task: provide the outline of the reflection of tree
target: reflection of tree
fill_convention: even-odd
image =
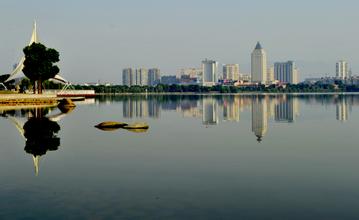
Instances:
[[[26,142],[25,149],[26,152],[35,155],[33,156],[41,155],[45,155],[48,150],[52,151],[57,150],[60,143],[60,139],[56,135],[60,129],[58,123],[51,121],[47,118],[31,118],[24,124],[24,135],[27,140]]]
[[[44,155],[49,151],[56,151],[60,145],[60,138],[56,134],[60,131],[60,127],[57,122],[52,121],[45,117],[38,118],[34,117],[29,119],[25,124],[23,128],[24,128],[24,135],[26,139],[25,149],[24,150],[28,153],[33,155],[35,170],[36,174],[38,174],[38,165],[40,156]]]

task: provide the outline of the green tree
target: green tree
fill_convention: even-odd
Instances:
[[[34,43],[24,48],[23,51],[25,55],[24,68],[22,70],[26,77],[28,77],[34,86],[34,94],[36,91],[36,87],[35,85],[37,81],[37,87],[39,95],[42,93],[42,82],[51,78],[55,77],[55,75],[59,73],[59,67],[53,64],[59,62],[59,53],[55,49],[49,48],[40,43]]]

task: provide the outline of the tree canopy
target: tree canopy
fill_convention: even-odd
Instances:
[[[37,81],[40,85],[44,81],[54,77],[60,72],[59,67],[53,64],[59,62],[59,53],[54,49],[48,48],[44,45],[40,43],[32,43],[31,45],[24,48],[23,51],[25,55],[24,67],[22,71],[25,75],[27,77],[33,82]]]

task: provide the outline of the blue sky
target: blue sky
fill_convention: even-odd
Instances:
[[[302,77],[319,76],[318,73],[334,75],[335,62],[341,58],[349,61],[354,73],[359,73],[359,62],[357,58],[359,31],[356,24],[359,20],[359,1],[349,0],[333,1],[316,0],[287,1],[281,0],[254,0],[250,1],[234,0],[213,1],[209,0],[105,0],[101,1],[83,0],[64,0],[60,1],[38,0],[27,1],[15,0],[1,0],[0,5],[0,23],[2,43],[0,45],[0,74],[8,73],[13,65],[22,55],[22,49],[30,39],[33,20],[37,20],[40,38],[43,43],[58,50],[61,57],[60,67],[63,76],[74,82],[121,82],[121,69],[128,67],[159,67],[164,74],[175,74],[177,69],[185,67],[199,67],[201,60],[208,57],[223,63],[240,63],[242,72],[249,73],[250,54],[257,41],[261,42],[267,53],[270,62],[292,60],[297,61]]]

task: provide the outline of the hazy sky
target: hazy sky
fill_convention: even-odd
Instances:
[[[122,67],[160,67],[163,74],[175,74],[180,67],[198,67],[204,58],[216,59],[219,63],[240,63],[242,72],[250,73],[250,54],[258,40],[267,51],[269,62],[296,60],[303,78],[317,75],[313,73],[326,73],[334,75],[336,60],[343,59],[349,61],[354,73],[359,73],[358,45],[359,33],[358,27],[359,15],[359,0],[302,0],[298,1],[284,0],[158,0],[35,0],[28,1],[19,0],[0,0],[0,27],[1,33],[0,56],[0,74],[5,74],[11,71],[12,66],[22,55],[22,48],[29,42],[33,21],[37,19],[39,36],[42,43],[59,51],[61,61],[59,65],[63,76],[73,82],[108,82],[121,83]]]

